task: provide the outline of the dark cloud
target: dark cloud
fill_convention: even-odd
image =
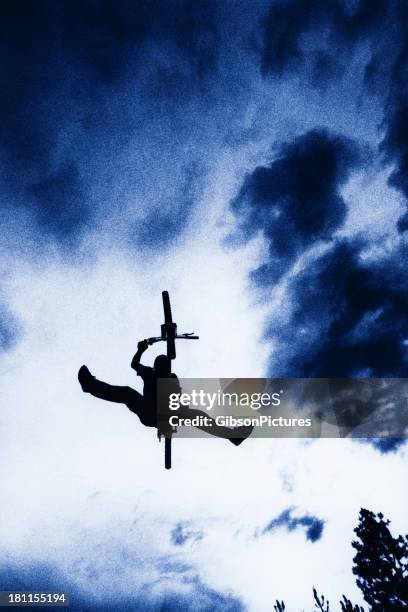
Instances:
[[[333,235],[345,219],[346,207],[338,192],[357,162],[349,153],[342,161],[341,174],[331,173],[331,181],[325,182],[326,173],[312,173],[323,182],[321,190],[316,189],[316,197],[309,198],[308,183],[302,176],[309,176],[307,163],[292,165],[293,156],[275,161],[268,168],[258,168],[245,182],[232,206],[249,235],[261,230],[270,250],[268,262],[253,273],[254,280],[267,291],[295,259],[318,240],[328,239],[325,253],[316,258],[289,282],[288,300],[283,312],[276,314],[266,333],[276,345],[269,373],[274,376],[327,377],[406,376],[408,329],[407,321],[408,293],[404,281],[405,248],[396,247],[394,252],[377,261],[364,255],[367,244],[360,240],[336,240]],[[408,10],[404,2],[366,1],[348,3],[335,0],[313,2],[290,0],[273,2],[263,23],[260,53],[263,75],[286,78],[291,75],[300,75],[303,86],[336,87],[336,82],[346,71],[361,42],[365,51],[358,56],[366,86],[365,96],[377,95],[384,107],[383,138],[380,148],[385,163],[391,165],[390,184],[408,198],[407,80],[408,76]],[[397,438],[371,441],[378,450],[385,452],[395,449],[404,442]],[[408,227],[408,212],[399,219],[398,230],[403,233]],[[332,158],[337,159],[338,142],[334,142]],[[278,172],[274,170],[286,169],[287,164],[294,172]],[[319,205],[310,207],[309,200],[317,200]],[[296,190],[297,180],[303,184]],[[359,415],[362,407],[356,404]]]
[[[180,48],[190,59],[192,67],[200,77],[216,70],[218,57],[218,51],[220,44],[220,34],[218,30],[214,16],[214,8],[212,2],[206,0],[203,2],[188,2],[184,4],[185,11],[176,30],[176,42]]]
[[[206,170],[203,165],[192,162],[182,167],[175,187],[169,188],[164,198],[157,194],[156,201],[148,207],[144,218],[138,217],[136,222],[130,224],[131,228],[130,239],[136,238],[137,243],[148,249],[156,252],[166,248],[172,243],[176,242],[182,235],[190,220],[190,215],[200,195]]]
[[[90,216],[90,212],[78,171],[74,164],[68,164],[61,167],[55,172],[44,177],[32,186],[27,196],[32,202],[32,207],[36,212],[36,216],[41,228],[44,233],[49,233],[54,235],[62,241],[69,240],[77,231],[79,227],[87,222]]]
[[[12,54],[10,59],[15,65],[24,69],[24,76],[30,78],[30,84],[46,85],[48,77],[72,77],[69,73],[73,68],[86,70],[93,79],[108,84],[127,77],[128,73],[147,59],[142,48],[145,43],[162,44],[176,49],[180,55],[178,59],[183,60],[199,73],[216,69],[219,38],[216,25],[216,8],[212,0],[206,0],[198,5],[190,0],[166,0],[141,0],[136,4],[130,0],[123,0],[119,4],[111,0],[80,0],[74,3],[64,0],[56,4],[48,0],[41,0],[35,3],[23,0],[18,6],[8,1],[2,3],[0,11],[2,27],[3,43]],[[13,63],[9,67],[9,77],[13,70]],[[14,84],[18,85],[18,75],[15,75]],[[43,65],[35,65],[38,60],[43,61]],[[19,87],[26,86],[23,80]]]
[[[360,160],[355,154],[341,157],[341,173],[313,172],[321,182],[314,198],[303,176],[309,177],[307,158],[279,153],[276,160],[266,167],[256,169],[246,180],[232,206],[243,230],[249,237],[260,231],[266,239],[269,251],[267,262],[252,274],[255,282],[264,288],[265,295],[296,260],[319,240],[326,250],[305,262],[305,267],[288,280],[287,300],[268,327],[267,337],[273,340],[275,348],[269,371],[272,376],[325,377],[406,377],[408,330],[406,313],[408,304],[404,265],[406,249],[395,244],[393,252],[378,259],[367,255],[371,239],[336,239],[336,230],[341,227],[346,215],[346,208],[339,192]],[[390,185],[401,192],[408,201],[408,133],[406,128],[408,67],[408,9],[406,3],[392,0],[344,2],[339,0],[308,2],[304,0],[272,1],[261,27],[260,57],[263,76],[274,83],[292,78],[306,97],[311,87],[332,88],[330,100],[339,100],[337,111],[341,115],[341,97],[346,94],[383,105],[384,117],[378,139],[383,162],[391,168]],[[382,453],[396,448],[404,441],[385,440],[371,441]],[[399,219],[398,229],[402,234],[408,227],[408,212]],[[332,159],[337,160],[338,142],[333,142]],[[360,414],[362,406],[356,403],[353,409]],[[325,183],[326,173],[332,179]],[[297,188],[298,179],[303,185]]]
[[[7,307],[0,303],[0,351],[6,351],[13,347],[17,341],[20,335],[21,331],[20,326],[15,318],[9,311]]]
[[[315,516],[310,515],[306,515],[298,517],[293,517],[292,515],[294,508],[290,508],[285,510],[277,517],[270,521],[263,531],[264,534],[275,530],[279,528],[285,528],[290,532],[300,528],[304,528],[306,533],[306,539],[313,543],[317,541],[322,537],[325,521]]]
[[[272,3],[262,25],[263,29],[260,50],[262,70],[264,74],[272,73],[276,75],[281,75],[305,69],[307,63],[313,62],[313,45],[304,43],[307,35],[318,44],[323,39],[336,56],[347,54],[351,44],[364,40],[384,22],[389,8],[388,0],[362,0],[349,4],[341,0],[315,0],[312,4],[306,0],[280,0]],[[326,71],[326,78],[331,79],[337,74]],[[321,55],[327,52],[320,50]]]
[[[128,177],[115,166],[130,140],[142,135],[146,125],[142,115],[155,113],[160,121],[159,109],[151,107],[174,96],[181,100],[203,80],[217,71],[219,40],[215,4],[209,0],[199,4],[186,0],[123,2],[86,0],[54,2],[43,0],[32,2],[25,0],[17,4],[8,0],[0,5],[1,98],[0,103],[0,160],[3,166],[2,181],[3,199],[11,217],[21,210],[30,212],[43,240],[48,236],[72,247],[82,229],[95,220],[102,205],[106,216],[116,206],[114,194],[102,202],[92,193],[110,182],[122,183]],[[163,226],[167,223],[167,211],[161,219],[159,207],[156,211]],[[155,138],[159,138],[161,126],[157,124]]]
[[[331,239],[333,234],[344,222],[347,209],[340,191],[353,169],[360,164],[361,158],[358,147],[350,140],[323,130],[316,129],[298,137],[294,141],[281,146],[274,161],[268,167],[257,167],[245,180],[236,198],[230,203],[239,221],[246,240],[260,230],[268,241],[270,261],[255,273],[258,279],[268,283],[280,277],[286,270],[303,252],[317,241]]]
[[[271,367],[274,375],[308,377],[348,377],[359,376],[388,377],[405,377],[407,369],[407,352],[408,324],[406,314],[408,310],[408,293],[404,271],[405,249],[382,260],[372,261],[366,260],[362,255],[365,246],[361,241],[339,240],[329,251],[316,259],[294,278],[289,290],[289,317],[286,323],[277,322],[270,327],[269,334],[279,340],[279,352],[275,356]]]
[[[380,438],[373,440],[362,440],[363,443],[369,443],[377,450],[382,454],[393,453],[397,452],[401,447],[405,445],[407,441],[406,438]]]
[[[87,586],[81,585],[63,572],[44,564],[18,563],[14,561],[0,567],[0,583],[3,590],[41,592],[66,592],[70,598],[70,609],[86,612],[94,610],[102,612],[121,612],[128,609],[137,612],[151,612],[159,610],[166,612],[174,612],[182,610],[186,612],[211,612],[215,610],[223,612],[241,612],[243,607],[239,600],[214,590],[205,585],[196,574],[186,573],[180,568],[172,567],[172,584],[169,580],[168,568],[164,568],[160,583],[135,584],[133,590],[134,594],[123,595],[130,590],[129,585],[124,583],[123,590],[119,589],[114,598],[110,595],[112,588],[111,583],[106,586],[95,581],[96,573],[90,574]],[[116,571],[120,572],[121,568],[117,566]]]
[[[387,128],[386,134],[382,142],[381,147],[385,154],[388,161],[394,164],[389,180],[390,184],[397,189],[402,192],[408,201],[408,125],[407,121],[408,103],[408,99],[400,99],[394,101],[391,105],[391,110],[386,122]],[[408,229],[408,212],[405,212],[398,222],[398,230],[402,233]]]
[[[386,162],[392,164],[393,168],[388,182],[404,195],[408,207],[408,132],[406,116],[408,105],[408,7],[406,3],[395,1],[393,5],[392,19],[388,27],[392,43],[385,44],[382,33],[376,43],[379,50],[376,57],[374,76],[378,82],[385,83],[388,88],[387,95],[385,99],[383,128],[385,132],[380,148],[385,155]],[[398,222],[398,230],[403,234],[408,228],[408,212],[405,212]]]
[[[335,57],[335,53],[330,52],[319,48],[314,54],[312,58],[311,75],[311,79],[314,86],[326,89],[330,80],[335,79],[340,77],[344,71],[344,64]]]
[[[361,0],[351,3],[340,0],[321,0],[311,3],[306,0],[273,1],[262,25],[262,40],[259,48],[263,75],[286,76],[295,73],[301,75],[310,85],[325,88],[330,84],[335,87],[340,77],[347,74],[349,63],[359,44],[366,50],[360,60],[366,89],[362,88],[361,95],[365,97],[376,94],[383,105],[384,113],[383,127],[384,135],[380,148],[385,154],[385,162],[394,165],[390,178],[390,185],[401,191],[408,202],[408,135],[406,118],[408,105],[407,87],[408,79],[408,6],[401,0]],[[399,220],[398,229],[403,234],[408,228],[408,212]]]
[[[188,525],[179,522],[171,532],[170,537],[172,543],[177,546],[181,546],[187,542],[196,542],[203,539],[204,535],[202,531],[190,529]]]

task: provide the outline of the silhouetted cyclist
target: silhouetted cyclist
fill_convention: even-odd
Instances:
[[[155,359],[153,368],[140,364],[141,355],[145,352],[149,345],[147,340],[143,340],[138,343],[138,348],[131,362],[131,366],[142,379],[144,384],[143,395],[131,387],[125,386],[115,386],[96,379],[85,365],[81,366],[78,373],[78,379],[83,391],[101,399],[117,403],[125,404],[132,412],[138,416],[143,425],[150,427],[157,427],[157,383],[160,378],[168,379],[166,390],[172,393],[180,393],[181,389],[177,376],[171,372],[171,360],[165,355],[159,355]],[[198,428],[213,435],[229,439],[233,444],[238,445],[250,435],[253,427],[240,427],[239,432],[242,437],[236,438],[230,438],[232,430],[215,424],[215,420],[211,419],[211,426],[203,426]],[[182,405],[177,412],[180,417],[192,418],[196,416],[204,416],[208,418],[208,414]],[[238,433],[237,429],[233,431]]]

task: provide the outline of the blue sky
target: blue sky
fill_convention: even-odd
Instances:
[[[83,362],[102,380],[138,386],[129,365],[138,339],[155,334],[161,318],[160,291],[168,288],[180,324],[200,333],[200,342],[180,347],[175,371],[183,377],[332,376],[405,377],[407,363],[406,212],[408,192],[408,137],[406,129],[407,7],[397,0],[274,0],[253,2],[166,0],[1,3],[1,4],[2,93],[0,98],[1,232],[0,341],[3,446],[2,486],[8,500],[1,528],[3,588],[38,587],[37,581],[76,592],[81,609],[99,609],[104,594],[112,611],[116,596],[134,609],[184,609],[268,610],[276,597],[295,608],[308,605],[313,584],[335,602],[343,592],[360,602],[351,571],[351,541],[360,506],[385,513],[397,532],[404,532],[407,498],[400,486],[406,471],[406,444],[361,444],[345,440],[249,440],[238,449],[219,440],[177,440],[172,473],[162,470],[162,448],[128,411],[81,394],[75,372]],[[302,572],[293,569],[294,558],[302,560]]]

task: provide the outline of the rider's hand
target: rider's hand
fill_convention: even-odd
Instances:
[[[147,340],[146,339],[139,342],[138,343],[138,350],[141,351],[145,351],[148,347],[149,345]]]

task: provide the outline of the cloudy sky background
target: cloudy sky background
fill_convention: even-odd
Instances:
[[[406,3],[381,0],[340,1],[196,2],[140,0],[136,2],[81,1],[1,3],[2,94],[0,99],[1,279],[0,291],[2,510],[0,538],[2,588],[67,589],[81,609],[128,609],[270,610],[275,599],[285,599],[289,609],[311,609],[312,585],[334,602],[345,592],[355,603],[362,602],[351,571],[353,531],[361,505],[390,517],[394,533],[406,532],[406,445],[395,442],[381,446],[341,440],[249,440],[238,449],[222,440],[176,440],[173,452],[174,470],[163,470],[163,448],[127,409],[82,394],[75,375],[83,362],[100,378],[118,384],[139,385],[129,365],[138,340],[157,333],[162,316],[160,291],[168,288],[179,325],[200,334],[200,342],[180,344],[175,370],[182,377],[333,376],[405,376],[408,344],[406,261],[408,135],[406,129],[407,13]],[[156,345],[145,357],[147,363],[161,348]]]

